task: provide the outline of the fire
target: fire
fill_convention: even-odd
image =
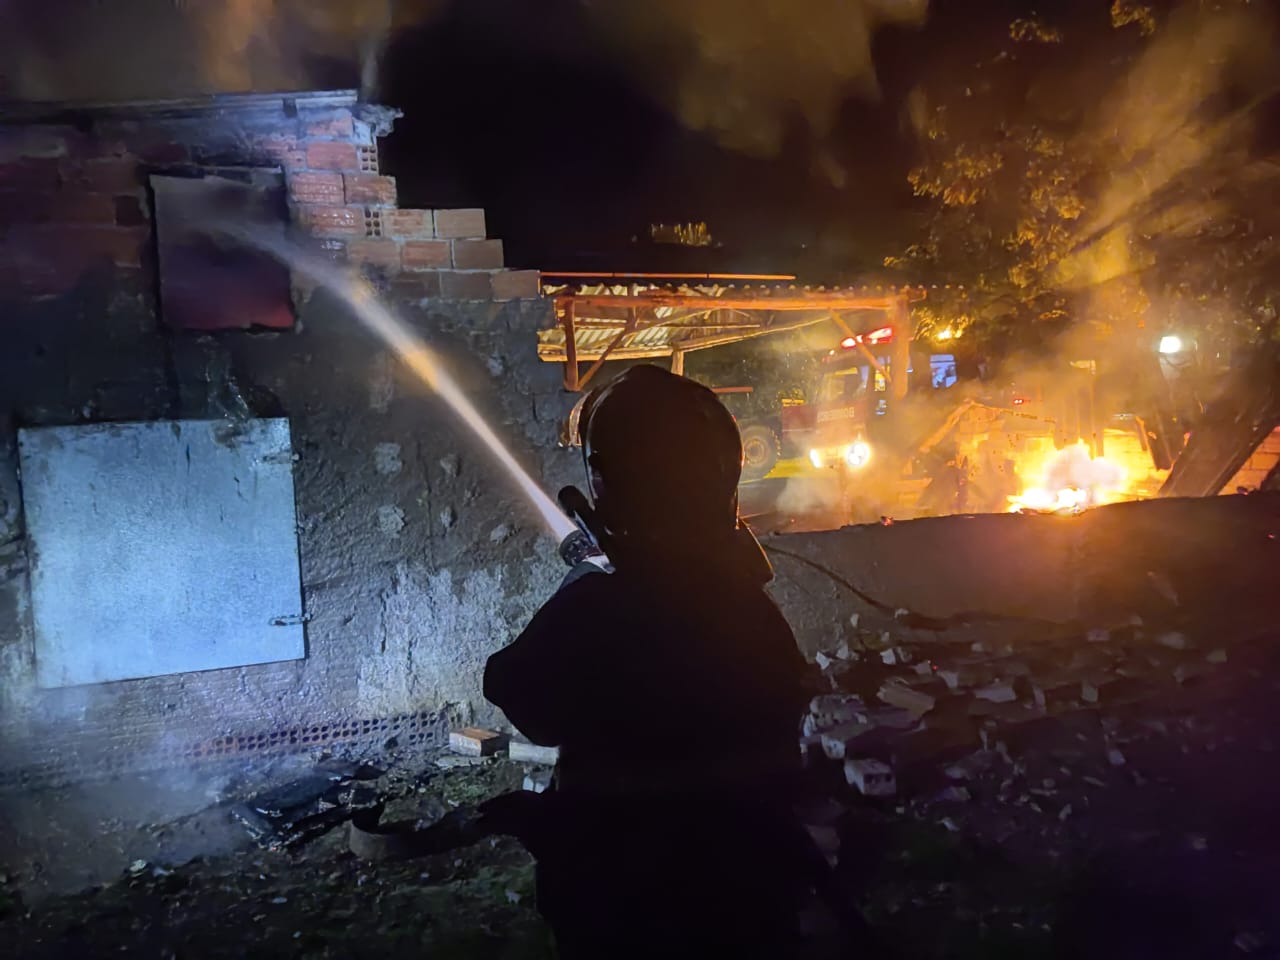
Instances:
[[[1092,457],[1087,446],[1081,442],[1056,452],[1043,463],[1038,471],[1029,471],[1039,474],[1039,483],[1027,488],[1020,494],[1008,497],[1010,512],[1078,513],[1087,508],[1119,499],[1126,486],[1127,472],[1122,466],[1103,457]]]
[[[1031,487],[1019,495],[1009,497],[1011,513],[1023,510],[1032,510],[1038,512],[1061,512],[1076,513],[1090,505],[1090,491],[1071,488],[1060,489],[1054,492],[1038,487]]]

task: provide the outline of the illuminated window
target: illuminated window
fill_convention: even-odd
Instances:
[[[160,283],[160,315],[166,326],[181,330],[245,329],[255,327],[290,329],[294,325],[289,269],[265,253],[212,237],[201,227],[222,221],[234,228],[280,230],[288,218],[282,174],[269,171],[237,170],[238,178],[211,175],[197,178],[153,175],[150,179],[154,200]]]

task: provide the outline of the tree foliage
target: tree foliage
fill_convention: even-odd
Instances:
[[[1277,194],[1278,167],[1259,138],[1260,118],[1280,84],[1272,50],[1274,27],[1247,4],[1226,2],[1166,11],[1128,0],[1088,8],[1060,24],[1029,17],[1014,21],[964,65],[945,64],[912,95],[909,113],[921,145],[921,160],[907,178],[926,211],[918,240],[885,264],[915,279],[964,285],[965,299],[931,303],[919,316],[923,326],[965,327],[973,338],[998,351],[1041,345],[1068,329],[1107,336],[1119,332],[1132,336],[1176,322],[1209,337],[1247,341],[1275,335]]]

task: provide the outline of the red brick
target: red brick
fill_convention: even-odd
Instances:
[[[22,159],[0,165],[0,190],[26,191],[31,190],[55,190],[59,182],[59,163],[56,159],[46,158],[44,159]]]
[[[256,145],[256,151],[257,155],[272,162],[287,171],[299,170],[306,167],[306,155],[305,151],[294,138],[275,136],[261,139]]]
[[[459,270],[478,270],[501,269],[503,265],[503,249],[501,240],[454,240],[453,245],[453,265]]]
[[[117,211],[115,198],[100,194],[81,194],[63,191],[55,196],[53,221],[77,224],[115,225],[117,221]],[[146,221],[140,220],[129,226],[136,226]]]
[[[99,227],[87,228],[93,236],[93,243],[105,256],[109,256],[117,266],[137,267],[141,265],[143,246],[149,238],[149,230],[141,227]]]
[[[382,215],[384,236],[430,239],[434,237],[434,228],[431,212],[426,210],[404,209],[388,209]]]
[[[47,222],[56,193],[11,189],[0,189],[0,224],[36,223]]]
[[[133,145],[133,151],[139,159],[148,164],[157,165],[179,164],[190,161],[190,152],[187,146],[177,142],[160,140]],[[126,151],[121,149],[121,153]]]
[[[113,200],[116,225],[124,226],[138,226],[147,224],[147,217],[137,196],[116,196]]]
[[[330,205],[307,205],[299,208],[299,219],[314,236],[333,237],[362,236],[366,233],[364,215],[362,208]]]
[[[140,267],[142,246],[150,233],[144,228],[89,225],[49,225],[9,231],[9,239],[15,249],[21,251],[21,259],[37,264],[46,262],[82,268],[106,258],[119,266]]]
[[[1251,457],[1247,463],[1247,468],[1268,472],[1275,468],[1280,460],[1280,455],[1272,453],[1255,452]]]
[[[380,238],[360,238],[350,240],[347,246],[349,261],[387,269],[399,269],[401,256],[399,245],[395,240]]]
[[[360,173],[352,174],[344,174],[346,197],[346,203],[379,206],[395,206],[397,194],[395,178],[376,174]]]
[[[43,192],[25,191],[0,191],[0,223],[48,224],[53,223],[81,223],[111,225],[116,223],[116,206],[113,198],[107,195],[62,191]]]
[[[1246,468],[1238,472],[1222,490],[1223,495],[1234,494],[1239,487],[1243,487],[1249,490],[1256,490],[1266,478],[1268,471]]]
[[[310,137],[342,139],[351,138],[354,134],[354,129],[352,117],[347,115],[324,119],[313,120],[308,122],[305,128],[305,136]]]
[[[66,156],[70,151],[69,141],[78,141],[82,137],[71,128],[15,127],[0,129],[0,164],[7,164],[23,159],[46,159]]]
[[[137,192],[141,184],[140,171],[135,158],[116,158],[88,160],[78,163],[66,163],[63,167],[63,181],[84,190],[117,195]]]
[[[485,238],[485,222],[483,209],[467,209],[439,210],[434,211],[435,233],[437,237],[452,239]]]
[[[357,148],[352,143],[319,141],[306,144],[306,166],[311,170],[359,171],[359,158]]]
[[[289,195],[296,203],[341,206],[344,202],[343,176],[339,173],[298,171],[290,174],[288,178]]]
[[[425,270],[447,268],[451,265],[451,253],[450,244],[445,241],[429,240],[425,241],[408,241],[403,244],[402,253],[402,265],[407,270]]]
[[[342,239],[329,237],[330,238],[313,238],[303,244],[308,251],[318,256],[336,263],[346,262],[347,248],[347,241]]]
[[[446,299],[467,301],[488,300],[492,299],[492,292],[490,282],[490,273],[483,271],[440,271],[441,296]]]
[[[492,296],[494,300],[501,301],[523,299],[536,299],[541,296],[540,273],[536,270],[501,270],[491,274]]]
[[[440,271],[422,271],[413,273],[401,273],[393,283],[391,289],[393,298],[404,301],[413,301],[438,298],[440,294]]]

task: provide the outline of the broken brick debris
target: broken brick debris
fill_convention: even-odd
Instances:
[[[924,691],[913,688],[904,683],[896,683],[891,681],[882,684],[878,692],[878,698],[885,703],[904,709],[918,716],[925,714],[932,710],[936,704],[936,699]]]
[[[1096,788],[1121,781],[1141,790],[1148,781],[1129,746],[1137,741],[1167,751],[1167,740],[1192,732],[1196,718],[1141,715],[1148,705],[1175,710],[1159,698],[1207,678],[1235,655],[1222,634],[1202,638],[1184,622],[1144,622],[1135,615],[1110,624],[1055,632],[952,640],[859,629],[856,621],[817,660],[832,691],[812,699],[799,746],[808,767],[840,766],[848,788],[870,798],[895,795],[919,817],[937,805],[936,822],[958,831],[998,810],[1017,810],[1015,820],[999,831],[1034,830],[1044,837],[1079,830]],[[1204,731],[1202,749],[1215,749],[1210,733]],[[1184,754],[1195,747],[1173,743]]]
[[[817,735],[821,745],[822,753],[830,759],[843,759],[851,745],[864,735],[876,729],[869,724],[860,720],[852,720]]]
[[[544,793],[550,786],[554,775],[552,769],[543,767],[526,773],[522,784],[523,790],[536,793]]]
[[[875,759],[857,759],[851,758],[844,761],[844,771],[847,782],[865,796],[892,796],[898,791],[893,771],[887,764]]]
[[[973,694],[976,698],[994,703],[1006,703],[1018,700],[1013,684],[1007,681],[1002,681],[985,686],[973,691]]]
[[[559,754],[559,748],[539,745],[516,739],[512,739],[508,745],[508,757],[513,761],[553,766],[558,762]]]
[[[454,752],[465,756],[478,757],[494,755],[506,745],[506,738],[498,732],[478,727],[468,727],[450,732],[450,749]]]
[[[258,844],[266,849],[279,850],[295,847],[330,830],[359,811],[375,808],[382,801],[377,791],[354,778],[374,776],[374,771],[354,765],[335,764],[318,768],[313,773],[264,792],[231,808],[231,816],[243,825]]]

